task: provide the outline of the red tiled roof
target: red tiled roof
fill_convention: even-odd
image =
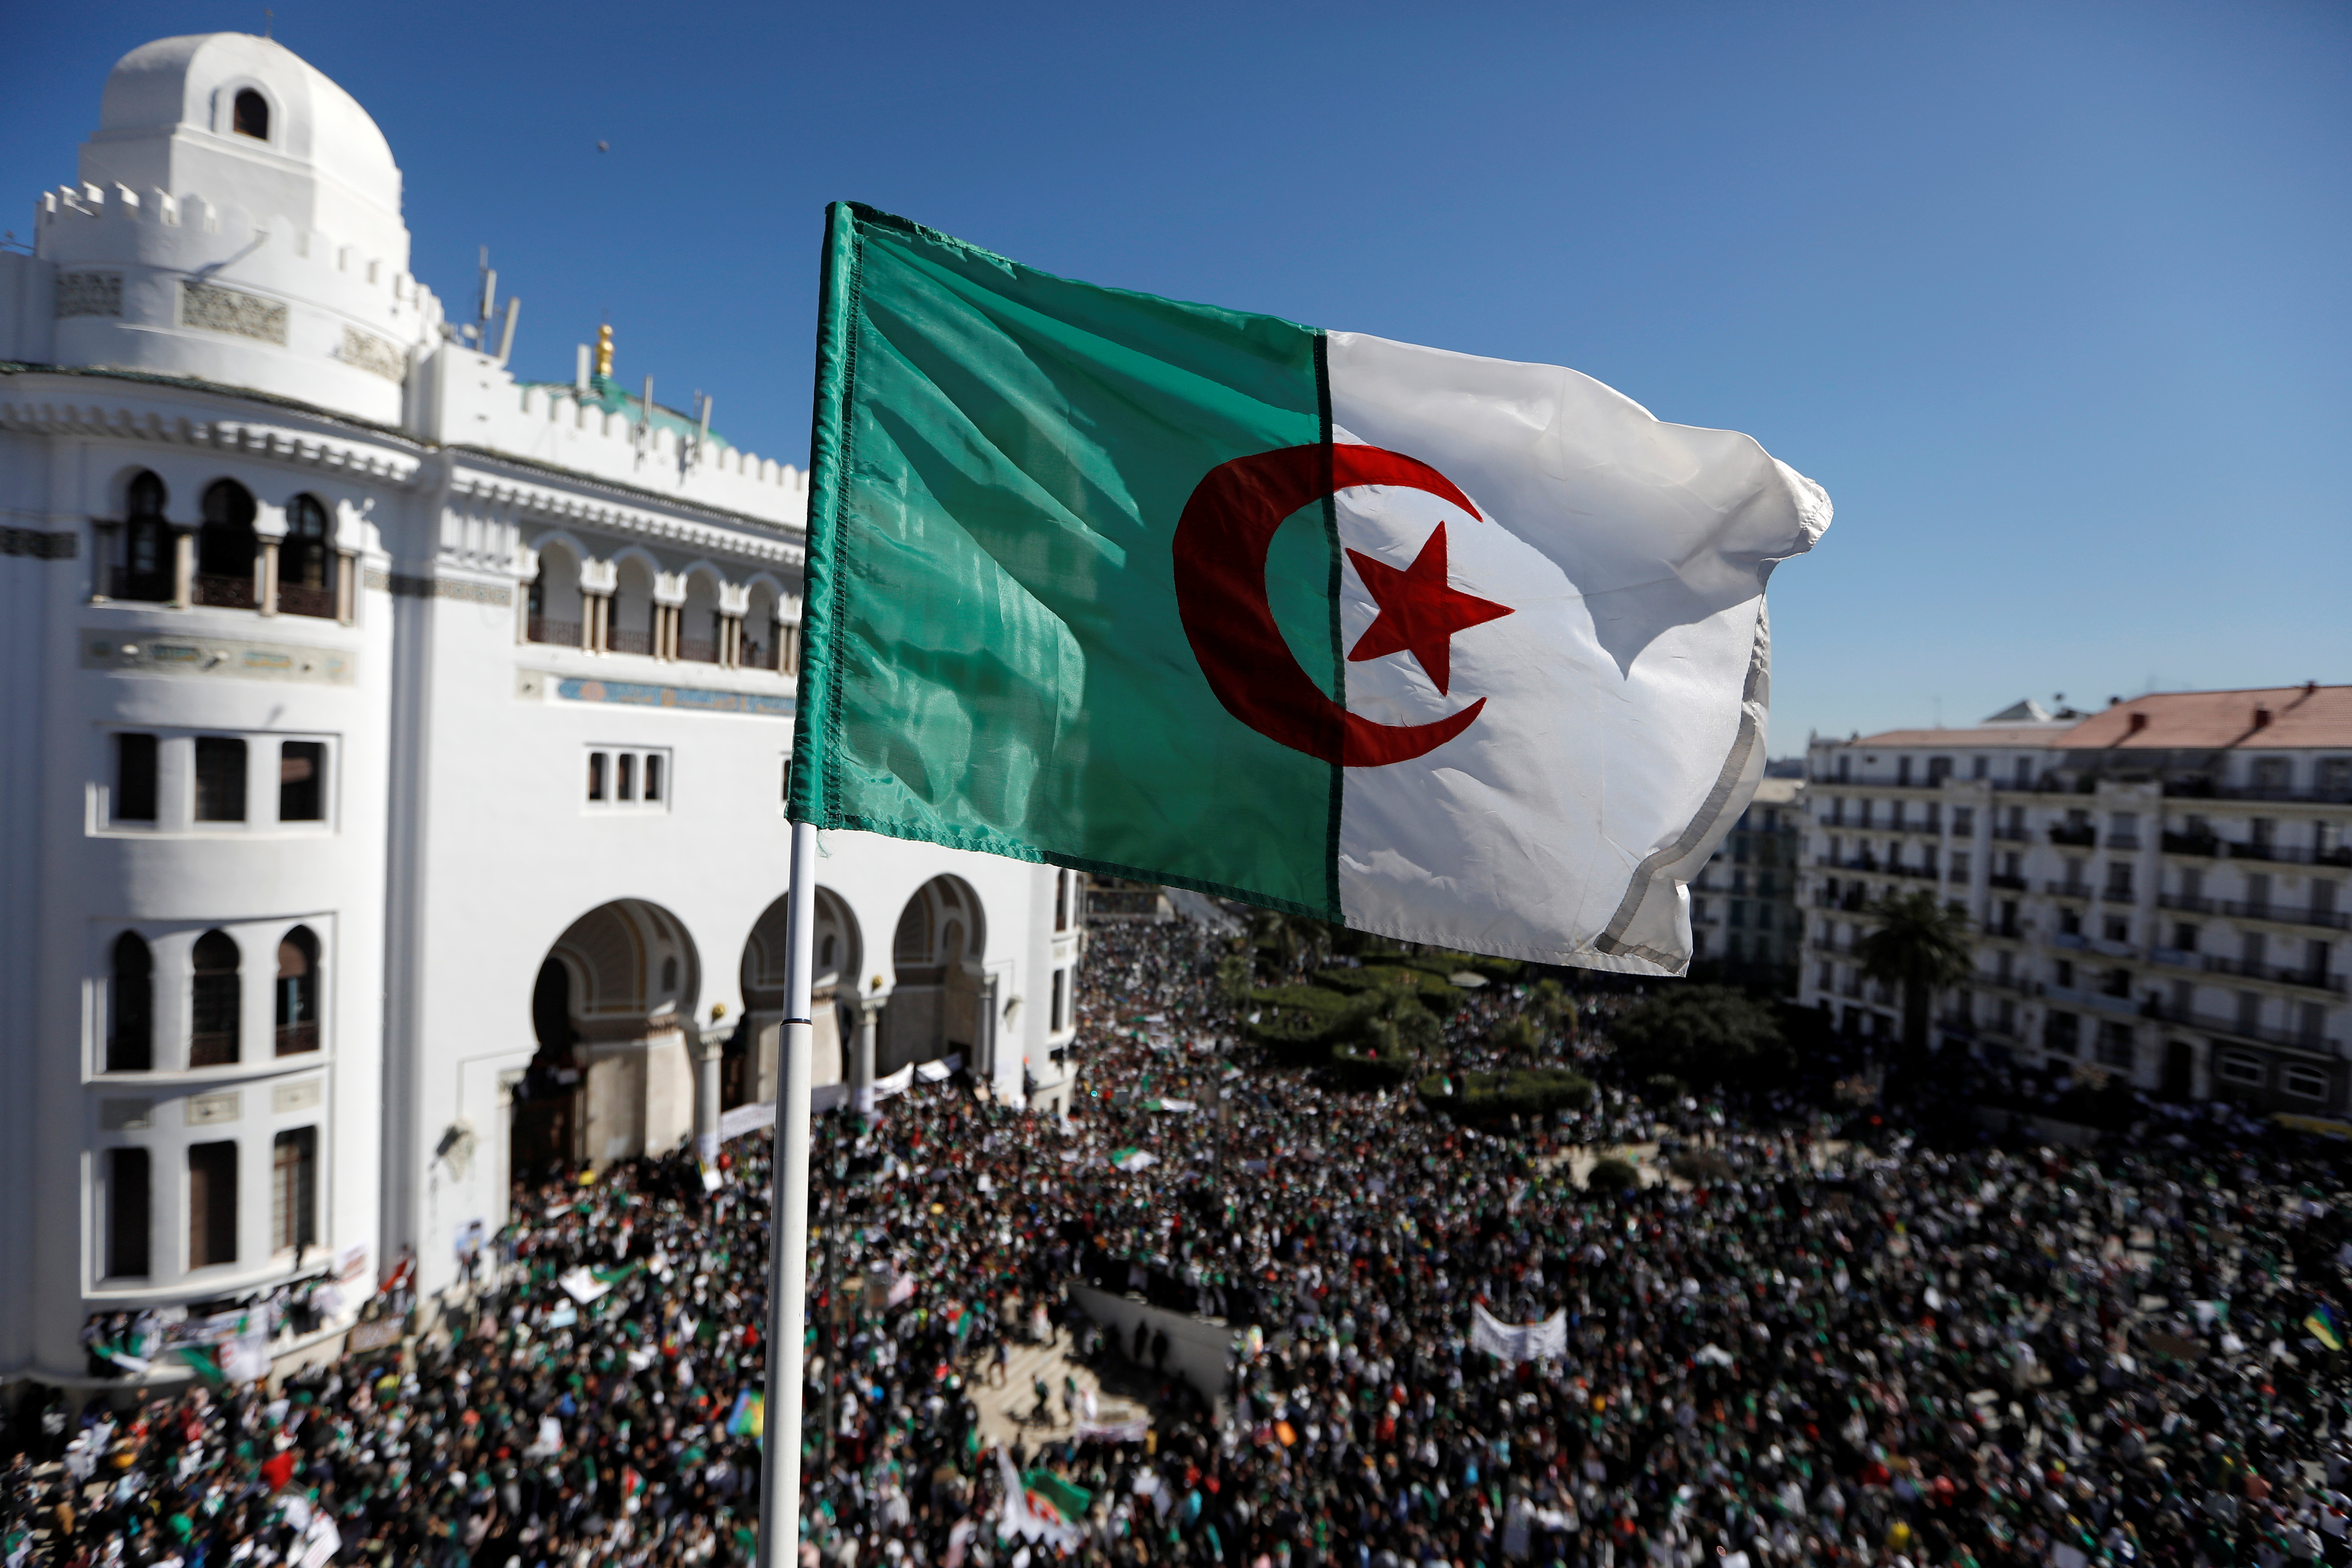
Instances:
[[[2292,687],[2229,691],[2156,693],[2129,700],[2094,714],[2050,742],[2067,749],[2207,750],[2249,745],[2270,749],[2352,747],[2352,686]],[[2257,711],[2268,714],[2267,723],[2257,729]],[[2134,715],[2145,716],[2137,731],[2132,727]]]
[[[1847,742],[1848,746],[1873,746],[1887,748],[1941,747],[1952,749],[2049,746],[2063,743],[2061,738],[2070,733],[2070,727],[2053,725],[2028,725],[2024,726],[1992,726],[1958,729],[1902,730],[1887,731]]]
[[[2157,693],[2132,699],[2068,726],[1989,726],[1963,729],[1897,730],[1864,737],[1846,745],[1890,749],[2038,747],[2066,749],[2213,750],[2244,745],[2283,749],[2352,748],[2352,686],[2292,687],[2223,691]],[[2267,710],[2268,723],[2256,728],[2256,710]],[[2141,728],[2132,730],[2134,714],[2145,716]]]

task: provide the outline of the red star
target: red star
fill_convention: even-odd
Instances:
[[[1447,580],[1445,529],[1441,521],[1409,567],[1402,571],[1351,548],[1348,552],[1365,586],[1379,606],[1380,614],[1348,656],[1349,662],[1362,662],[1409,649],[1444,695],[1450,687],[1450,639],[1455,632],[1515,613],[1512,608],[1453,590]]]

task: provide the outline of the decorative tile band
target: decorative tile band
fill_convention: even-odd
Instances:
[[[122,276],[118,273],[96,272],[61,273],[58,279],[54,315],[58,320],[87,316],[120,318],[122,314]]]
[[[371,567],[363,574],[362,584],[368,591],[387,592],[397,597],[440,598],[506,607],[513,603],[512,588],[508,585],[482,584],[456,579],[399,574]]]
[[[184,326],[246,337],[283,346],[287,342],[289,308],[285,303],[212,285],[186,282],[182,287],[180,322]]]
[[[0,527],[0,555],[50,560],[71,560],[78,555],[78,534],[71,531],[52,532],[13,527]]]
[[[671,709],[702,712],[736,712],[765,717],[789,718],[796,711],[794,702],[788,698],[698,689],[550,676],[545,679],[558,699],[572,701]]]
[[[347,325],[343,331],[341,357],[346,363],[395,383],[405,381],[406,357],[395,345],[384,339]]]
[[[81,666],[86,668],[146,673],[240,678],[351,686],[356,679],[356,654],[322,647],[258,643],[239,639],[165,636],[123,639],[117,634],[88,632],[81,641]]]

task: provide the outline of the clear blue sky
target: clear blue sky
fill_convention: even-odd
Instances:
[[[2019,697],[2352,679],[2352,10],[2337,4],[1250,5],[469,5],[278,0],[275,35],[352,90],[378,118],[405,174],[416,272],[464,313],[481,243],[523,304],[519,369],[568,379],[573,347],[609,314],[625,378],[653,374],[664,402],[706,389],[733,440],[799,462],[805,451],[816,246],[827,199],[860,198],[1064,274],[1480,353],[1570,364],[1619,387],[1666,419],[1745,429],[1832,492],[1839,521],[1821,548],[1775,578],[1774,752],[1794,751],[1807,732],[1972,721]],[[69,179],[110,63],[151,37],[261,26],[260,4],[0,6],[0,189],[24,234],[37,191]]]

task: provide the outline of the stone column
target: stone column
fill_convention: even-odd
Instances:
[[[870,1113],[875,1104],[873,1087],[876,1077],[876,1049],[878,1021],[887,995],[877,994],[858,998],[847,1004],[855,1017],[856,1037],[849,1056],[847,1079],[851,1107],[862,1113]]]
[[[734,1025],[716,1025],[693,1031],[690,1037],[695,1079],[694,1131],[698,1155],[705,1163],[714,1163],[719,1154],[722,1095],[720,1072],[725,1045],[734,1032]]]
[[[193,606],[196,556],[196,525],[174,525],[173,535],[173,603],[175,607],[185,609]]]
[[[336,553],[337,571],[336,583],[337,620],[343,626],[354,624],[360,582],[359,558],[356,552],[340,549]]]
[[[257,603],[259,613],[265,616],[276,616],[278,612],[278,590],[280,542],[277,539],[265,537],[260,541],[257,564],[258,584],[257,594]]]

